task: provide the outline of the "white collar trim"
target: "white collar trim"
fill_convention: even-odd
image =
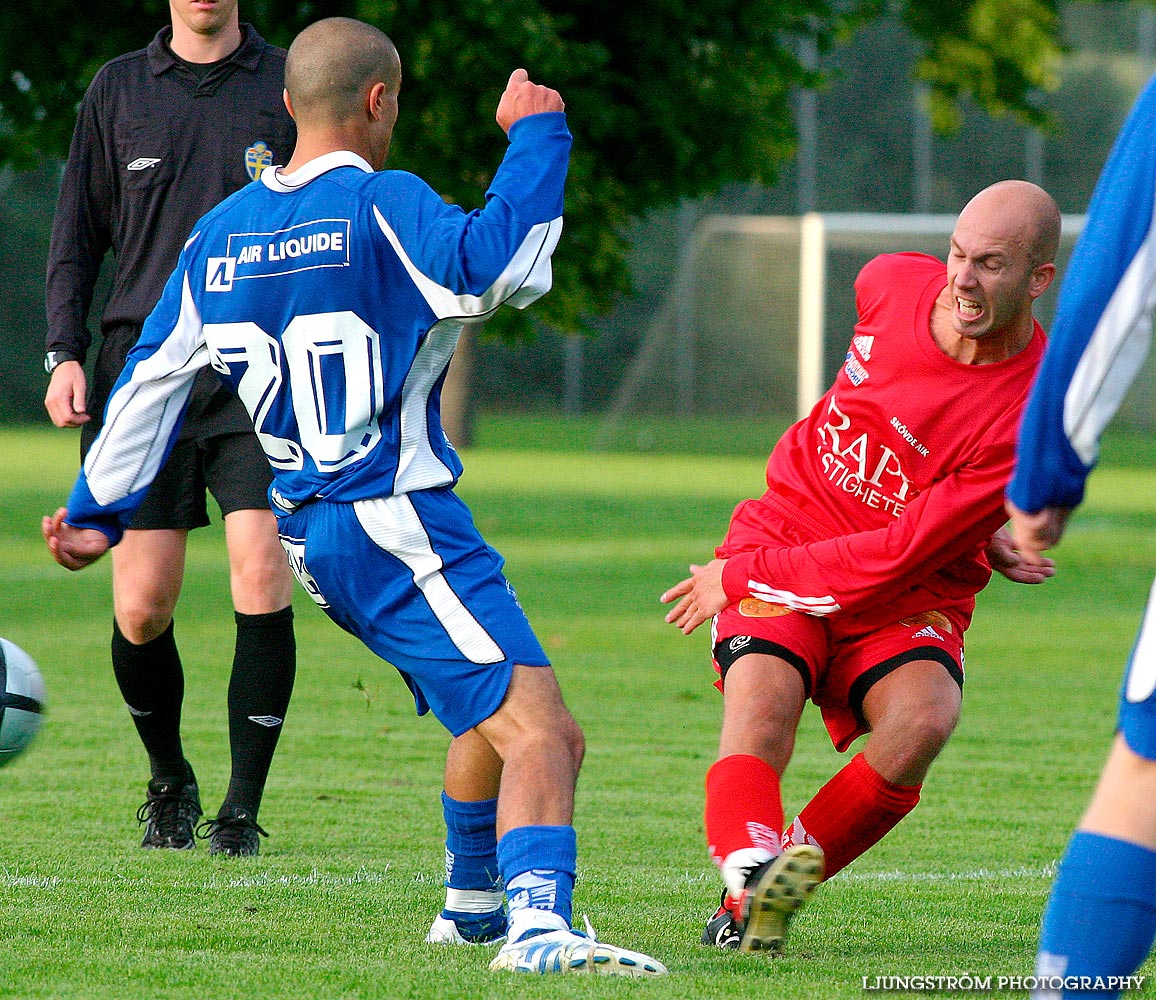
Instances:
[[[286,175],[280,167],[273,167],[263,171],[260,178],[267,188],[277,193],[289,193],[303,187],[324,173],[336,168],[346,166],[354,166],[370,174],[374,170],[360,155],[346,150],[337,150],[314,158],[292,173]]]

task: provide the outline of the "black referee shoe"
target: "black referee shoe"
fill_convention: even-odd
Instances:
[[[141,844],[142,848],[181,850],[191,850],[195,847],[194,828],[202,813],[198,788],[194,779],[183,783],[149,780],[146,800],[137,811],[137,821],[145,826],[145,832]]]
[[[268,833],[258,825],[252,815],[244,808],[223,806],[216,818],[202,822],[197,828],[196,833],[199,838],[209,840],[209,855],[219,855],[227,857],[239,857],[256,856],[259,852],[259,836],[268,837]]]

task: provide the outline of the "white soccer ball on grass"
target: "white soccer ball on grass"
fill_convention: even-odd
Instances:
[[[36,663],[24,650],[8,639],[0,638],[0,767],[7,765],[27,749],[41,727],[45,703],[45,684]]]

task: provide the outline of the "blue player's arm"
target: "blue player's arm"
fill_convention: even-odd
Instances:
[[[91,447],[67,503],[67,524],[80,529],[97,529],[106,535],[111,543],[116,545],[176,440],[195,376],[208,361],[199,312],[192,298],[183,258],[167,283],[163,295],[144,325],[142,336],[129,355],[124,370],[110,395],[101,432]]]
[[[1065,273],[1050,341],[1020,428],[1016,468],[1006,494],[1019,511],[1034,513],[1049,508],[1073,508],[1083,500],[1085,480],[1098,459],[1100,435],[1115,413],[1148,353],[1152,329],[1152,311],[1156,303],[1156,223],[1153,217],[1156,194],[1156,78],[1140,96],[1123,127],[1097,183],[1084,228]]]
[[[470,212],[446,203],[419,178],[397,172],[383,174],[379,195],[375,195],[379,224],[423,292],[435,307],[438,297],[431,289],[443,288],[455,297],[446,310],[466,310],[469,316],[482,316],[503,304],[524,307],[549,290],[552,279],[550,260],[561,232],[564,190],[571,139],[564,112],[546,112],[519,119],[509,129],[510,144],[488,190],[484,208]]]

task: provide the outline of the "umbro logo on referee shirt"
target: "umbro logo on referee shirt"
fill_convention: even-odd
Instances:
[[[139,157],[126,165],[126,169],[130,171],[138,171],[150,168],[161,162],[161,158]]]

